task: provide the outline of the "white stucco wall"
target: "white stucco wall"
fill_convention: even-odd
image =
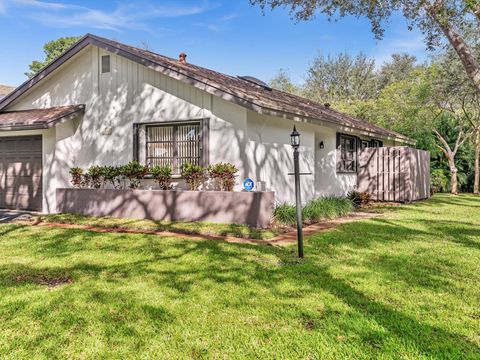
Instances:
[[[86,168],[92,165],[116,165],[125,164],[133,158],[133,122],[155,122],[209,118],[209,156],[210,164],[221,161],[234,163],[239,169],[237,190],[241,190],[241,184],[245,178],[250,177],[267,190],[275,190],[277,202],[294,202],[294,177],[287,174],[294,170],[289,135],[293,126],[293,121],[259,114],[210,94],[202,90],[168,77],[129,60],[95,47],[89,46],[9,106],[9,110],[16,110],[86,103],[85,115],[48,131],[36,132],[43,134],[44,164],[44,212],[55,212],[55,188],[69,186],[69,169],[74,166]],[[337,129],[330,127],[297,122],[297,128],[302,135],[301,158],[300,168],[302,172],[311,173],[302,177],[302,200],[307,201],[316,196],[331,195],[343,195],[356,186],[356,174],[337,174],[335,168],[336,159],[335,146]],[[99,70],[101,55],[111,55],[111,72],[102,75]],[[34,132],[2,132],[0,136],[26,135]],[[325,148],[319,149],[319,141],[324,140]]]

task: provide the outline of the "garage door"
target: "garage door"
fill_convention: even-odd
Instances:
[[[21,137],[0,137],[0,208],[4,208],[42,211],[42,140],[41,136],[23,136]]]

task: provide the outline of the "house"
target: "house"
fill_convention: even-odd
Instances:
[[[0,100],[14,90],[15,88],[5,85],[0,84]]]
[[[56,189],[70,187],[69,169],[75,166],[86,168],[92,165],[120,165],[135,159],[147,164],[171,163],[177,176],[180,164],[186,161],[205,165],[222,161],[234,163],[239,169],[237,190],[241,190],[243,179],[250,178],[255,181],[257,190],[274,190],[277,202],[294,202],[293,165],[290,136],[294,123],[301,134],[300,163],[303,201],[322,195],[344,195],[357,186],[357,152],[359,148],[404,145],[412,142],[409,138],[336,111],[330,107],[270,88],[260,80],[247,76],[230,76],[188,63],[183,53],[178,60],[93,35],[87,34],[70,49],[0,101],[0,175],[0,207],[25,208],[51,213],[56,212]],[[176,187],[183,188],[182,180],[176,176]]]

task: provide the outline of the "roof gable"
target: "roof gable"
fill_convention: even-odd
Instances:
[[[323,105],[294,95],[259,85],[244,79],[224,74],[188,63],[181,63],[174,59],[93,35],[87,34],[68,50],[36,75],[21,85],[6,97],[0,100],[0,111],[6,107],[88,45],[93,45],[131,60],[176,79],[187,83],[211,94],[236,103],[259,113],[277,116],[297,120],[303,119],[315,122],[325,122],[348,128],[354,129],[371,135],[394,139],[406,142],[413,142],[407,137],[402,135],[339,112]]]

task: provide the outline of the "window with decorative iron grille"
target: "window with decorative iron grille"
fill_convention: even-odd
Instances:
[[[337,148],[338,152],[337,165],[337,172],[344,173],[353,173],[357,171],[357,138],[353,136],[350,136],[342,134],[337,134]]]
[[[146,126],[146,164],[151,166],[162,165],[170,165],[174,174],[180,174],[181,170],[181,166],[185,163],[190,163],[198,165],[203,165],[202,126],[201,122],[184,123]]]

